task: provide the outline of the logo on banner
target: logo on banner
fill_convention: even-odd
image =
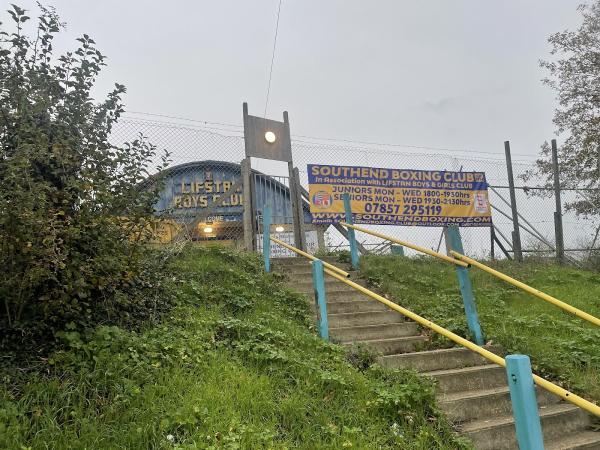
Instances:
[[[312,200],[313,205],[320,209],[325,209],[331,206],[333,202],[332,195],[325,191],[318,191],[313,195]]]

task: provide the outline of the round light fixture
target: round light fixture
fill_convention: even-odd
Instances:
[[[203,229],[204,233],[211,233],[213,232],[213,228],[209,226],[208,226]]]
[[[271,131],[267,131],[265,134],[265,141],[271,144],[275,142],[277,138],[276,137],[275,133],[274,133]]]
[[[276,232],[282,232],[284,231],[284,227],[282,226],[277,226],[275,229]]]

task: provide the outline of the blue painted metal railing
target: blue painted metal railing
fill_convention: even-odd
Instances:
[[[510,355],[505,358],[506,364],[506,370],[512,405],[513,415],[515,421],[516,435],[520,450],[544,450],[543,438],[531,366],[529,357],[525,355]]]
[[[359,263],[359,257],[358,248],[356,240],[355,233],[354,229],[349,228],[347,229],[351,255],[351,262],[354,269],[358,269]],[[347,224],[353,225],[353,220],[350,199],[349,194],[343,194],[343,198],[345,211],[345,218]]]
[[[465,311],[468,326],[474,337],[475,341],[479,346],[485,343],[479,320],[474,296],[470,279],[467,268],[456,265],[455,267]],[[458,226],[452,225],[446,228],[448,242],[450,249],[460,253],[464,253],[462,242]]]
[[[325,287],[323,262],[320,260],[316,260],[312,262],[312,273],[315,301],[317,307],[318,323],[319,333],[322,339],[329,341],[329,331],[327,311],[326,292]]]

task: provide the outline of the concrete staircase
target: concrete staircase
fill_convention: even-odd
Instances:
[[[509,392],[504,368],[489,363],[482,357],[466,349],[460,348],[423,351],[426,338],[415,323],[404,320],[403,316],[335,279],[326,276],[326,286],[330,339],[343,345],[358,343],[366,344],[379,354],[378,360],[382,365],[393,368],[412,368],[436,380],[439,405],[460,432],[470,438],[478,450],[493,450],[518,449],[514,429]],[[591,418],[586,412],[543,390],[538,390],[538,400],[546,450],[580,450],[600,449],[600,432],[590,431]],[[305,258],[282,258],[273,260],[273,269],[284,274],[290,287],[307,295],[310,302],[314,304],[311,266]],[[340,263],[325,259],[341,268]],[[500,349],[490,349],[496,353]]]

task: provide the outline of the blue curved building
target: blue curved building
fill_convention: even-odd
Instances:
[[[195,224],[194,228],[187,231],[192,239],[198,241],[222,241],[236,245],[243,241],[243,213],[246,202],[243,196],[241,178],[241,165],[229,162],[209,160],[186,163],[168,168],[163,172],[164,185],[155,209],[158,215],[169,222],[183,226]],[[287,185],[287,177],[273,177],[252,169],[253,213],[255,230],[260,233],[260,219],[264,205],[271,205],[273,228],[280,233],[290,233],[292,229],[292,207],[290,199],[290,191]],[[312,225],[308,202],[303,201],[303,210],[307,233],[319,231],[317,238],[321,242],[325,228]]]

